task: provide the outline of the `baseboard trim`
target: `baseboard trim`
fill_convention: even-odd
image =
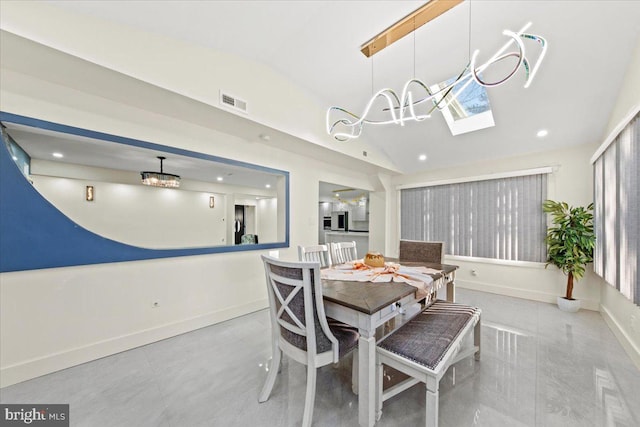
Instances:
[[[600,304],[600,312],[605,321],[635,365],[640,371],[640,347],[635,343],[630,338],[623,328],[620,327],[620,324],[606,307]]]
[[[556,304],[557,297],[558,295],[529,290],[508,287],[480,282],[460,280],[456,278],[456,287],[463,288],[485,292],[514,297],[548,303]],[[600,308],[599,301],[585,299],[581,299],[581,308],[595,311],[599,311]]]
[[[167,324],[93,343],[79,347],[10,365],[0,369],[0,388],[8,386],[44,375],[94,360],[155,342],[198,329],[266,308],[268,304],[267,299],[260,299],[243,304]]]

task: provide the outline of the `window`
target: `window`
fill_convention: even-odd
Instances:
[[[546,247],[544,240],[546,229],[546,219],[542,209],[542,203],[547,197],[547,169],[545,173],[451,184],[429,186],[401,190],[401,238],[411,240],[444,241],[446,254],[509,260],[541,262],[546,261]]]
[[[495,125],[487,93],[485,87],[478,84],[474,81],[469,82],[465,81],[456,84],[450,92],[444,98],[449,105],[441,111],[452,134],[457,135],[490,127]],[[440,91],[455,81],[455,77],[447,80],[439,84],[429,87],[434,94]],[[466,84],[466,87],[458,95],[455,100],[452,101],[453,94],[458,93]]]
[[[594,191],[595,195],[594,226],[596,234],[596,245],[594,257],[594,271],[636,304],[640,305],[640,284],[638,278],[640,267],[640,198],[640,115],[636,114],[628,124],[594,161]]]

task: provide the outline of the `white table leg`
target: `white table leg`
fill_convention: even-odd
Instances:
[[[447,292],[447,296],[446,300],[450,302],[455,302],[455,271],[453,271],[450,275],[450,280],[447,282],[446,286]]]
[[[371,336],[367,337],[367,331],[360,331],[358,355],[359,357],[359,386],[358,393],[359,402],[358,406],[359,410],[359,425],[362,427],[372,427],[375,423],[375,409],[376,387],[375,367],[376,347],[375,337]]]

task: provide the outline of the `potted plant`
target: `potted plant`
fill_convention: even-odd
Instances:
[[[568,276],[565,296],[557,298],[558,307],[562,310],[574,312],[579,310],[581,302],[572,297],[573,286],[574,280],[579,280],[584,274],[586,264],[593,262],[593,253],[595,245],[595,236],[593,228],[593,202],[586,207],[571,207],[567,203],[548,200],[543,202],[543,211],[552,216],[552,227],[548,228],[545,241],[547,245],[547,262],[545,268],[550,264],[555,265]]]

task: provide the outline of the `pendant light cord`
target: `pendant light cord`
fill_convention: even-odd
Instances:
[[[471,0],[469,0],[469,5],[468,24],[468,60],[470,64],[471,58]]]
[[[375,95],[374,94],[374,71],[373,56],[371,56],[371,96]]]
[[[415,23],[415,16],[413,19],[413,55],[413,77],[415,80],[416,76],[416,37],[415,32],[416,28]]]

